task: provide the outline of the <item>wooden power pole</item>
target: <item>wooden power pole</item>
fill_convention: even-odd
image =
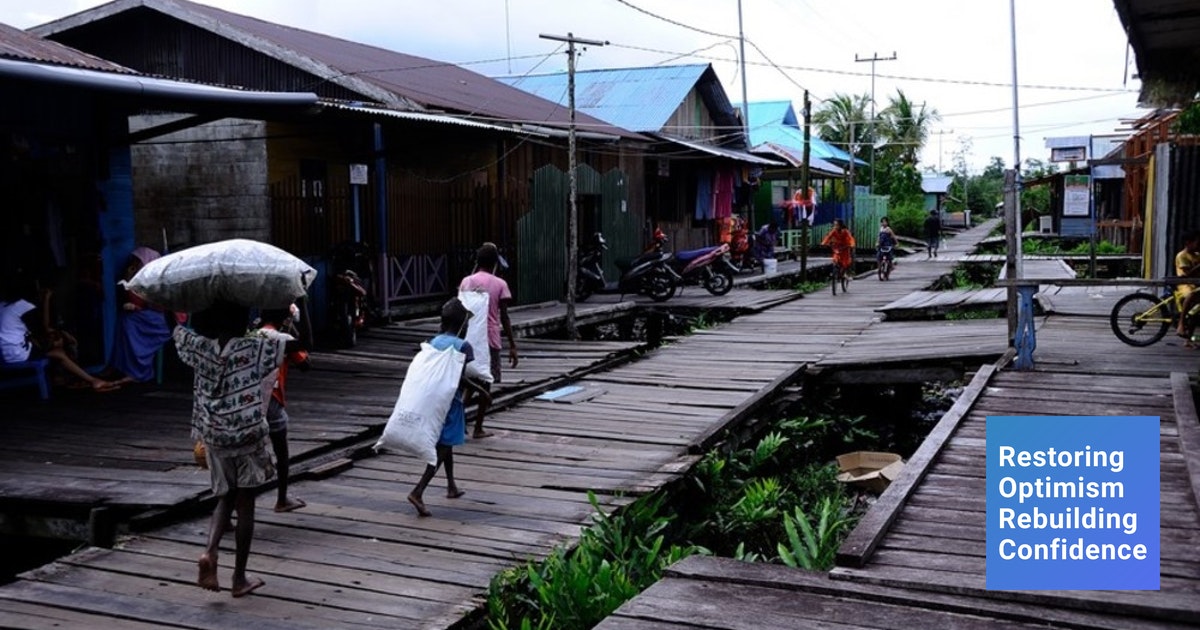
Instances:
[[[569,117],[568,140],[569,200],[567,246],[567,266],[566,325],[568,337],[574,341],[580,338],[576,320],[576,305],[575,301],[578,263],[578,226],[577,201],[575,79],[576,44],[603,46],[608,43],[604,41],[575,38],[571,32],[564,36],[540,34],[540,38],[566,42],[568,46],[568,95]]]
[[[803,159],[801,167],[801,186],[803,193],[803,198],[814,204],[815,212],[815,200],[808,193],[810,185],[810,171],[811,115],[811,102],[808,90],[805,90],[803,111],[804,121],[804,136]],[[802,216],[800,228],[801,232],[801,249],[800,254],[801,282],[807,282],[807,260],[809,244],[810,226],[806,211]]]

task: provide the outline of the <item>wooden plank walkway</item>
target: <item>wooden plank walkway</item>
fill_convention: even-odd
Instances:
[[[1148,621],[1195,622],[1200,619],[1200,560],[1194,549],[1200,538],[1200,515],[1188,468],[1200,464],[1200,444],[1185,451],[1179,437],[1185,426],[1200,432],[1185,375],[1182,389],[1173,384],[1171,376],[1136,367],[1121,374],[1097,374],[1091,370],[1004,372],[992,374],[939,450],[933,450],[923,473],[907,472],[888,493],[902,498],[894,502],[883,496],[842,548],[839,561],[851,565],[834,569],[830,576],[863,583],[1011,601],[1042,608],[1064,608],[1106,613],[1112,618],[1101,627],[1124,628]],[[988,415],[1155,415],[1161,417],[1161,591],[987,591],[985,582],[986,480],[984,436]],[[915,455],[908,465],[920,467],[927,463]]]
[[[810,364],[834,360],[880,320],[872,309],[926,284],[951,268],[952,262],[937,260],[904,265],[892,281],[857,280],[846,294],[816,293],[674,341],[623,367],[576,380],[600,393],[589,401],[572,404],[527,400],[492,416],[488,423],[495,436],[456,448],[455,472],[466,495],[456,500],[445,499],[442,477],[436,478],[425,498],[435,516],[418,519],[404,499],[424,465],[402,455],[363,456],[335,476],[293,484],[294,494],[308,502],[306,509],[281,515],[269,510],[273,496],[262,496],[250,570],[266,579],[267,585],[245,601],[195,588],[195,562],[207,529],[207,518],[189,520],[122,540],[115,549],[85,549],[0,588],[0,627],[106,627],[129,622],[183,628],[450,627],[478,608],[493,574],[573,540],[590,519],[589,491],[596,493],[603,509],[612,510],[681,476],[725,425],[736,423]],[[305,425],[315,432],[374,419],[380,424],[397,392],[400,348],[414,349],[419,330],[383,330],[355,350],[324,358],[327,378],[299,374],[292,403],[298,432]],[[547,351],[539,365],[536,347],[524,344],[522,366],[505,374],[524,380],[530,371],[563,374],[563,345]],[[947,251],[964,250],[991,227],[985,226],[947,243]],[[227,581],[233,552],[231,538],[221,549],[221,578]],[[180,449],[187,446],[185,419],[176,426],[159,425],[158,431],[176,433]]]
[[[1130,628],[1134,625],[1117,626],[1110,615],[1068,609],[1035,607],[1016,602],[974,598],[872,584],[830,580],[827,575],[775,565],[747,563],[725,558],[692,556],[670,567],[659,581],[595,627],[599,630],[664,630],[698,628],[759,630],[765,628],[877,629],[916,628],[964,628],[968,629],[1015,628]],[[1136,626],[1160,629],[1194,627],[1186,624],[1154,623]]]
[[[1181,370],[1194,371],[1196,355],[1170,340],[1148,349],[1121,345],[1101,318],[1046,316],[1039,324],[1036,372],[982,370],[911,460],[900,478],[882,495],[840,550],[838,568],[825,575],[774,565],[749,564],[718,558],[692,557],[672,567],[661,580],[597,627],[602,629],[739,628],[1055,627],[1121,630],[1128,628],[1176,629],[1197,627],[1200,620],[1200,509],[1200,430],[1188,377]],[[985,591],[985,474],[984,441],[986,416],[996,414],[1157,415],[1161,418],[1162,586],[1160,591],[1075,591],[1041,592]],[[885,323],[862,333],[883,342],[887,328],[902,325]]]

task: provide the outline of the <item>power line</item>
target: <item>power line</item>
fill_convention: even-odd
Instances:
[[[973,80],[884,74],[878,73],[876,77],[907,81],[976,86],[1012,88],[1012,83],[992,82]],[[1027,84],[1019,84],[1020,88],[1027,89],[1124,93],[1137,94],[1139,90],[1120,88]],[[778,64],[779,68],[790,70],[848,76],[869,77],[871,73],[782,64]],[[659,54],[678,55],[678,51],[671,51],[636,45],[610,42],[610,46]],[[737,62],[720,56],[694,55],[699,59],[731,63]],[[750,65],[766,66],[770,64],[747,61]]]

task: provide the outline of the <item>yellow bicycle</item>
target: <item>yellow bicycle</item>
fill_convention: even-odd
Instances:
[[[1171,291],[1163,297],[1144,292],[1133,293],[1122,298],[1114,305],[1110,315],[1110,321],[1113,332],[1123,342],[1131,346],[1142,347],[1151,345],[1162,339],[1172,327],[1177,325],[1184,298],[1180,291]],[[1200,311],[1200,306],[1196,306],[1188,314],[1189,323],[1194,323]]]

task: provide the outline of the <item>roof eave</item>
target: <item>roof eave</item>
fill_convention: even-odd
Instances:
[[[262,54],[323,78],[330,82],[375,100],[391,109],[418,111],[424,111],[425,107],[412,100],[354,76],[348,76],[338,69],[292,50],[277,45],[220,21],[190,10],[183,6],[170,0],[118,0],[98,7],[73,14],[64,18],[28,29],[30,33],[49,38],[55,34],[100,21],[136,8],[147,8],[192,25],[248,47]]]

